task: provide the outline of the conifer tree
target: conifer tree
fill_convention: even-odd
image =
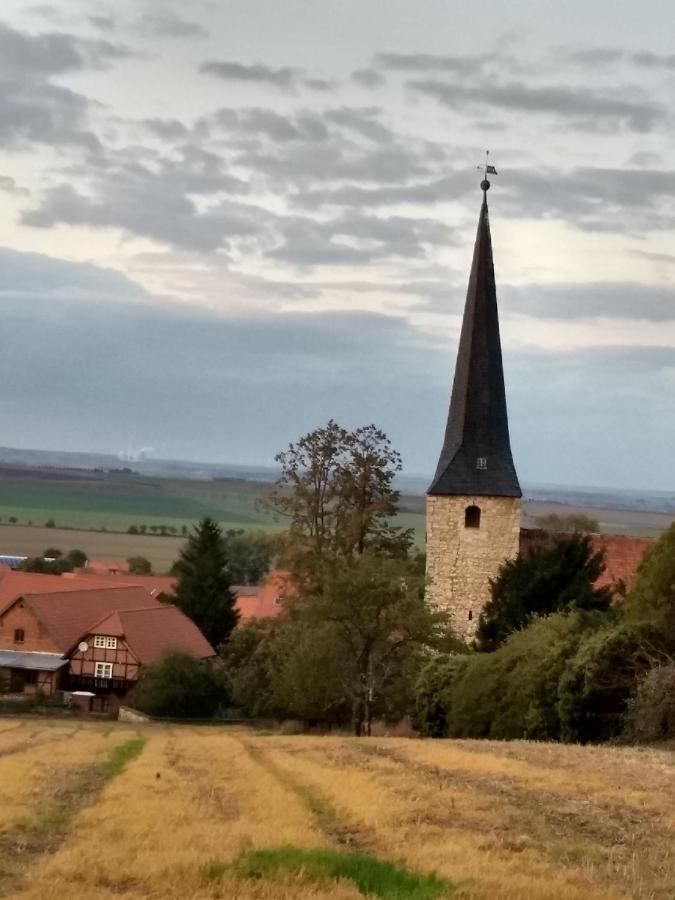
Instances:
[[[230,577],[228,571],[228,560],[223,541],[222,531],[216,522],[207,517],[201,520],[190,535],[173,568],[173,572],[177,577],[174,603],[197,625],[208,640],[215,647],[225,641],[236,624],[238,617],[234,598],[230,591]]]

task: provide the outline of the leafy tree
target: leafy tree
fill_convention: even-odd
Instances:
[[[387,688],[400,673],[404,663],[410,655],[423,650],[440,630],[445,622],[443,614],[430,610],[424,599],[424,579],[407,560],[364,554],[350,563],[328,571],[319,586],[298,601],[299,612],[307,621],[334,626],[334,643],[343,655],[342,679],[352,712],[352,724],[356,735],[369,734],[373,715]]]
[[[249,585],[259,583],[263,578],[270,568],[274,550],[274,540],[262,532],[247,532],[240,529],[236,530],[230,529],[224,533],[223,538],[224,549],[228,560],[228,570],[232,584]]]
[[[174,602],[187,616],[193,620],[214,647],[225,641],[236,624],[238,617],[234,598],[229,589],[231,584],[228,566],[228,560],[223,543],[221,529],[215,521],[206,517],[195,526],[173,567],[173,572],[177,578]]]
[[[277,623],[273,620],[252,620],[233,631],[229,639],[221,648],[221,653],[228,680],[233,705],[247,716],[254,717],[274,717],[278,712],[274,698],[274,643],[277,631]]]
[[[11,524],[15,524],[19,521],[18,520],[16,516],[12,516],[8,517],[8,522]]]
[[[127,530],[127,534],[130,534],[135,535],[139,534],[139,530],[137,526],[135,525],[130,525]]]
[[[55,528],[56,526],[55,520],[52,517],[45,522],[45,528]]]
[[[164,655],[154,662],[144,666],[141,670],[138,682],[132,691],[131,701],[138,709],[150,715],[177,718],[209,718],[215,715],[218,709],[227,705],[228,697],[224,671],[209,660],[201,660],[185,652],[172,652]]]
[[[281,468],[281,473],[269,498],[272,509],[289,520],[285,560],[295,572],[316,574],[317,568],[327,562],[362,554],[375,545],[381,552],[404,555],[411,543],[410,532],[390,527],[388,519],[396,513],[398,493],[393,486],[394,477],[401,467],[400,458],[385,435],[372,424],[349,432],[331,419],[327,425],[308,433],[275,457]]]
[[[56,559],[60,558],[63,555],[61,550],[57,548],[53,547],[48,547],[43,551],[43,555],[45,558]]]
[[[70,572],[77,568],[81,568],[86,564],[87,558],[83,551],[76,549],[71,550],[63,556],[60,551],[56,550],[56,557],[49,562],[45,557],[54,555],[55,548],[49,548],[45,551],[44,556],[29,558],[23,561],[19,567],[23,571],[44,574],[61,574],[65,572]]]
[[[649,622],[660,631],[664,650],[675,651],[675,523],[673,523],[644,557],[622,607],[626,620],[632,622]]]
[[[526,626],[532,619],[555,612],[574,609],[591,610],[606,610],[611,603],[612,593],[609,587],[597,588],[593,585],[604,569],[604,551],[594,553],[590,539],[587,535],[574,534],[568,537],[557,538],[550,544],[534,548],[529,554],[505,562],[491,585],[491,596],[481,615],[477,631],[476,646],[481,651],[491,651],[500,646],[510,633]]]
[[[88,558],[86,554],[81,550],[76,548],[69,551],[64,558],[70,569],[82,568],[86,565]]]
[[[130,574],[139,575],[152,575],[152,564],[148,559],[142,556],[135,556],[127,559]]]

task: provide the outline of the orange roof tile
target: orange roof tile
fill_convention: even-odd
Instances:
[[[164,653],[172,651],[183,651],[204,659],[216,655],[215,651],[194,623],[177,607],[170,605],[161,605],[142,608],[117,610],[92,626],[89,633],[115,636],[124,638],[140,663],[148,663],[154,661]]]
[[[66,654],[83,634],[89,633],[92,625],[115,610],[154,606],[162,607],[161,602],[154,599],[143,587],[130,586],[110,587],[102,587],[49,593],[21,593],[20,598],[34,613],[63,651]]]
[[[282,570],[272,570],[266,577],[260,586],[240,586],[232,588],[236,601],[236,607],[239,613],[239,622],[244,623],[249,621],[276,617],[284,610],[280,599],[284,596],[292,595],[293,589],[290,580],[290,574]]]

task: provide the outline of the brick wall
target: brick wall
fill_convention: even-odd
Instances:
[[[504,560],[517,556],[519,547],[521,504],[519,499],[499,497],[429,496],[427,500],[427,597],[432,604],[449,612],[453,631],[469,640],[475,633],[480,613],[490,594],[489,580],[495,577]],[[465,512],[468,506],[477,506],[480,510],[480,528],[465,528]]]
[[[0,615],[0,649],[7,650],[32,651],[54,653],[62,653],[61,649],[49,633],[35,616],[31,609],[20,600]],[[16,630],[24,630],[24,643],[14,643],[14,635]]]

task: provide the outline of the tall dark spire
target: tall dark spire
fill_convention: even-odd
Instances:
[[[508,425],[492,250],[487,201],[487,191],[490,185],[486,178],[481,184],[483,195],[462,327],[448,419],[443,446],[435,476],[428,491],[429,495],[484,495],[510,497],[521,497],[521,492],[511,453]]]

